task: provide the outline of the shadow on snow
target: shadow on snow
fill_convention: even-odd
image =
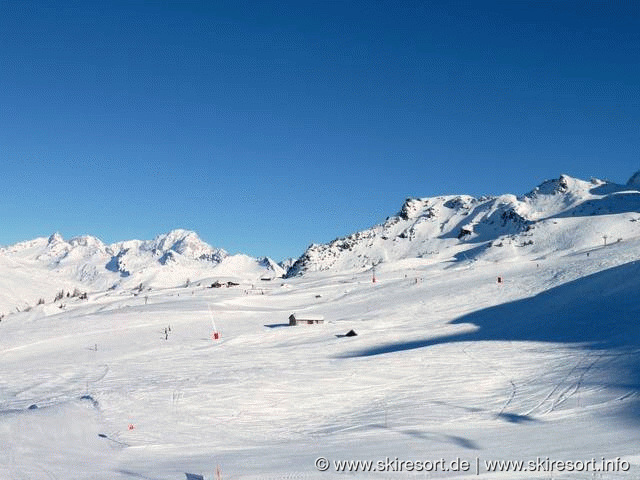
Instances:
[[[451,324],[472,324],[478,327],[475,331],[452,335],[426,338],[384,344],[344,354],[342,358],[365,357],[387,354],[455,342],[502,341],[552,342],[573,345],[602,358],[597,372],[593,372],[590,376],[599,387],[627,392],[638,398],[635,392],[640,389],[640,262],[636,261],[596,273],[553,288],[531,297],[475,311],[453,320]],[[640,402],[636,401],[625,407],[628,414],[640,420]],[[519,423],[528,419],[513,418],[505,420]]]

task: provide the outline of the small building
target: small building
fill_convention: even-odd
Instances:
[[[320,324],[324,323],[324,317],[319,315],[299,314],[294,313],[289,316],[289,325],[292,326],[304,324]]]

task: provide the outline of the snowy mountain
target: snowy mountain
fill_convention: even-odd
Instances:
[[[48,301],[60,290],[103,291],[108,289],[131,288],[142,284],[146,287],[157,288],[173,287],[201,279],[210,279],[219,276],[229,277],[237,281],[254,281],[264,275],[281,276],[285,272],[269,258],[255,258],[244,255],[230,255],[222,249],[212,247],[200,239],[195,232],[184,230],[173,230],[150,240],[130,240],[107,245],[96,237],[82,236],[66,240],[59,233],[6,247],[0,249],[0,313],[28,308],[41,298]]]
[[[631,177],[627,183],[628,188],[629,187],[636,188],[640,188],[640,171],[638,171]]]
[[[205,265],[209,264],[216,265],[223,261],[228,255],[224,250],[212,247],[201,240],[195,232],[183,230],[174,230],[166,234],[160,235],[150,241],[143,241],[135,240],[117,243],[109,247],[109,252],[113,255],[107,267],[110,271],[118,272],[125,277],[136,271],[143,271],[151,265],[158,263],[163,266],[172,265],[192,265],[196,262]]]
[[[290,257],[285,259],[280,262],[279,261],[279,266],[286,272],[292,267],[297,260],[297,258]]]
[[[392,468],[359,469],[358,478],[405,478],[531,480],[637,480],[640,467],[638,428],[640,421],[640,223],[638,187],[595,180],[587,182],[564,176],[544,183],[526,195],[477,198],[460,196],[408,200],[397,215],[369,230],[311,249],[295,268],[326,271],[270,282],[282,271],[271,259],[229,254],[204,243],[192,232],[174,231],[150,241],[132,241],[106,245],[94,237],[63,238],[56,234],[0,249],[0,453],[0,479],[80,479],[107,480],[200,478],[275,479],[345,479],[345,461],[364,461]],[[324,317],[324,324],[289,326],[290,313]],[[414,458],[432,466],[427,471],[398,474],[398,462],[415,467]],[[367,270],[377,262],[375,283]],[[471,468],[453,471],[463,461]]]
[[[502,260],[521,256],[540,257],[556,251],[585,248],[608,241],[616,241],[636,236],[640,233],[640,171],[625,186],[597,179],[585,181],[563,175],[557,179],[546,181],[525,195],[518,197],[514,195],[475,198],[467,195],[407,199],[398,213],[372,228],[333,241],[327,244],[312,244],[288,271],[287,276],[292,277],[309,272],[329,270],[336,271],[363,270],[383,262],[417,257],[443,261]]]
[[[268,257],[264,257],[260,260],[260,264],[268,270],[271,274],[270,276],[266,276],[263,278],[279,277],[283,277],[286,273],[286,269],[284,268],[278,263]]]

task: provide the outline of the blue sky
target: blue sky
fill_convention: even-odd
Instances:
[[[543,180],[564,173],[583,178],[594,176],[623,182],[640,167],[640,7],[638,2],[400,2],[78,1],[0,1],[0,245],[60,231],[66,237],[88,233],[109,242],[132,238],[151,238],[172,228],[194,229],[210,244],[235,252],[282,257],[300,255],[309,243],[326,241],[372,225],[398,211],[405,197],[456,193],[481,194],[524,193]]]

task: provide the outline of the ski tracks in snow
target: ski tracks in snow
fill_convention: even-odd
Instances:
[[[510,377],[500,369],[490,364],[485,361],[481,360],[468,352],[469,345],[463,347],[462,352],[469,358],[473,361],[482,365],[497,373],[507,379],[511,387],[511,391],[508,397],[498,413],[494,415],[498,417],[505,412],[506,408],[510,405],[516,396],[518,391],[517,385],[511,377]]]
[[[601,370],[612,363],[625,357],[632,355],[637,355],[638,352],[623,352],[597,351],[595,352],[588,352],[583,355],[559,382],[555,383],[552,388],[543,399],[524,414],[529,415],[537,412],[542,415],[546,415],[555,411],[558,407],[577,394],[583,386],[587,375],[594,371],[597,364]],[[627,392],[626,394],[615,398],[620,401],[633,396],[635,392]]]
[[[522,398],[520,402],[533,399],[542,392],[543,397],[532,406],[521,413],[514,413],[519,417],[544,416],[552,413],[583,389],[586,378],[598,368],[599,370],[606,369],[612,363],[633,355],[638,355],[638,351],[613,352],[606,350],[598,350],[596,351],[588,351],[579,356],[571,368],[567,371],[561,367],[543,372],[530,380],[525,380],[525,386],[538,381],[542,384],[548,385],[549,381],[544,381],[543,377],[558,370],[559,379],[552,383],[551,388],[545,393],[540,390],[531,393]],[[514,400],[522,396],[521,391],[516,380],[494,364],[476,356],[472,352],[472,345],[467,345],[462,348],[462,352],[469,358],[475,362],[494,372],[507,380],[510,386],[510,393],[500,408],[494,415],[499,417],[506,413],[509,407],[514,404]],[[623,401],[640,395],[639,391],[632,391],[616,396],[615,401]],[[562,370],[567,372],[562,376]]]

